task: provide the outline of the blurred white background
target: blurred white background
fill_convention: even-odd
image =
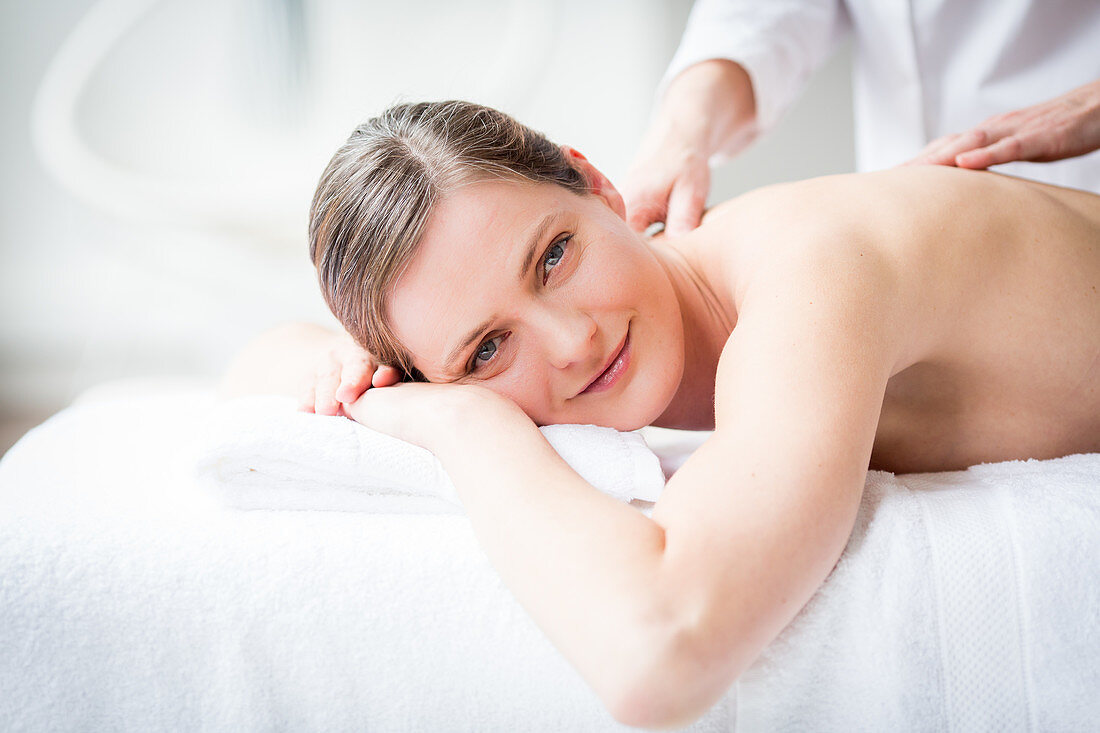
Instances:
[[[0,207],[0,454],[25,432],[93,384],[126,376],[171,375],[214,380],[240,345],[267,327],[293,319],[334,324],[317,291],[306,249],[306,215],[313,186],[326,161],[357,123],[397,101],[462,97],[501,108],[557,140],[574,145],[616,182],[629,166],[650,116],[655,87],[680,38],[691,0],[518,0],[374,2],[359,0],[0,0]],[[712,204],[763,184],[853,170],[849,49],[843,49],[817,74],[801,101],[778,127],[715,176]]]

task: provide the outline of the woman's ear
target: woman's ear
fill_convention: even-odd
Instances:
[[[578,151],[571,147],[563,145],[561,149],[571,165],[582,173],[588,185],[589,192],[603,199],[617,215],[625,220],[625,204],[621,195],[606,176],[605,176]]]

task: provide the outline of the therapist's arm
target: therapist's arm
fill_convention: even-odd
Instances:
[[[669,235],[683,234],[699,225],[710,186],[709,158],[718,151],[732,155],[747,145],[755,135],[755,104],[752,83],[747,72],[740,64],[724,59],[711,59],[691,66],[675,77],[664,94],[660,106],[622,191],[627,204],[628,222],[636,231],[643,231],[653,222],[664,221]]]
[[[945,136],[931,142],[910,164],[936,164],[978,169],[1015,161],[1049,162],[1084,155],[1100,148],[1100,79],[1072,90],[1064,95],[1036,105],[992,117],[970,130]]]

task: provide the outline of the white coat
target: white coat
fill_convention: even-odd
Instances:
[[[753,82],[759,130],[765,131],[774,125],[814,72],[842,39],[851,33],[854,43],[853,87],[857,169],[876,170],[893,166],[918,154],[928,142],[944,134],[966,131],[990,116],[1040,103],[1100,77],[1100,0],[697,0],[679,47],[664,78],[662,88],[688,66],[710,58],[726,58],[742,64]],[[1100,150],[1088,155],[1051,163],[1014,162],[994,168],[1001,172],[1100,193]]]

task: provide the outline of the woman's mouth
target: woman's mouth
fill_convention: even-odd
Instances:
[[[619,349],[606,367],[580,394],[586,394],[606,391],[616,384],[629,367],[630,359],[630,332],[629,328]]]

